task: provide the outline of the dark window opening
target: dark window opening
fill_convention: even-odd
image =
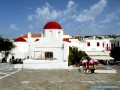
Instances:
[[[45,52],[45,58],[53,58],[53,52]]]
[[[115,44],[114,42],[114,46],[115,48]]]
[[[100,44],[101,43],[97,42],[97,46],[100,46]]]
[[[119,40],[118,42],[118,48],[119,46]]]
[[[108,50],[108,43],[107,46],[106,50]]]
[[[112,45],[111,43],[111,47],[114,47],[113,43]]]
[[[88,41],[87,46],[90,46],[90,42],[89,43]]]

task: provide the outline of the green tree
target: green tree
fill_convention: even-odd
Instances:
[[[69,47],[69,54],[68,61],[68,65],[74,65],[79,63],[83,58],[87,58],[88,57],[87,54],[83,51],[77,49],[79,48],[75,47]]]
[[[16,47],[15,46],[12,41],[11,41],[8,39],[0,38],[0,52],[4,51],[5,53],[5,58],[4,56],[5,60],[6,61],[9,54],[12,49]]]

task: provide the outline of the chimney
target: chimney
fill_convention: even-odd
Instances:
[[[30,43],[31,39],[30,41],[31,37],[31,32],[28,32],[28,40]]]

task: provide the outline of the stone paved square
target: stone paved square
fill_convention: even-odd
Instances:
[[[116,68],[117,72],[116,74],[88,74],[80,73],[78,70],[78,69],[67,70],[57,69],[50,70],[46,69],[35,70],[29,69],[23,69],[16,73],[4,78],[0,80],[0,90],[120,90],[120,88],[107,88],[109,89],[103,88],[98,89],[90,88],[94,85],[104,85],[108,86],[113,85],[118,85],[116,86],[120,87],[120,67],[118,66],[113,66],[113,68]]]

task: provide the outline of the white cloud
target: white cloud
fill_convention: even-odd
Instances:
[[[33,21],[33,15],[28,15],[28,21]]]
[[[43,28],[43,25],[47,22],[53,20],[58,21],[60,23],[65,24],[64,27],[65,30],[68,30],[64,32],[67,32],[68,31],[72,33],[76,33],[75,32],[80,30],[80,32],[82,35],[95,34],[101,34],[101,29],[104,29],[105,28],[104,25],[101,25],[101,26],[95,23],[95,19],[104,9],[106,5],[107,7],[107,1],[105,0],[100,0],[99,2],[90,7],[90,9],[86,9],[82,11],[80,11],[77,9],[78,5],[79,4],[77,4],[73,1],[68,1],[68,2],[65,9],[61,11],[62,10],[58,10],[51,6],[50,5],[50,4],[46,2],[44,6],[40,7],[37,8],[34,14],[30,15],[28,15],[28,21],[32,21],[29,26],[29,29]],[[92,22],[87,22],[90,21]],[[79,23],[82,22],[84,23]],[[75,25],[77,26],[74,26]],[[88,33],[89,32],[91,33]]]
[[[76,11],[77,4],[73,1],[69,1],[65,10],[63,11],[61,11],[61,18],[59,22],[60,23],[61,23],[69,19],[72,19],[72,22],[74,20],[77,15],[76,16],[77,10]]]
[[[70,8],[75,4],[73,1],[69,1],[67,7]]]
[[[54,20],[54,19],[58,18],[58,17],[61,13],[59,11],[52,9],[52,7],[48,4],[50,3],[46,3],[46,5],[42,7],[38,7],[33,15],[28,15],[28,21],[32,21],[36,22],[40,21],[38,22],[43,22],[43,23],[50,20]]]
[[[106,6],[107,5],[107,1],[105,0],[100,0],[99,2],[92,6],[91,7],[89,10],[85,10],[81,12],[78,16],[77,18],[76,16],[76,21],[82,22],[91,21],[95,20],[95,19],[103,10]]]
[[[52,20],[56,19],[59,15],[60,14],[59,11],[57,11],[53,9],[51,10],[50,6],[47,2],[47,5],[42,7],[41,9],[40,7],[36,9],[35,18],[41,20],[45,21]]]
[[[100,22],[104,23],[107,23],[112,21],[113,22],[115,20],[120,20],[120,9],[118,10],[107,15],[106,14],[106,19]]]
[[[32,25],[32,27],[34,26],[37,27],[35,26],[39,26],[35,24],[38,23],[36,24],[45,23],[48,21],[55,20],[57,19],[60,23],[66,20],[66,19],[73,18],[74,18],[74,14],[76,14],[72,12],[75,12],[76,7],[75,9],[75,3],[73,1],[69,1],[67,5],[66,4],[66,9],[62,11],[54,9],[51,5],[50,7],[50,5],[47,1],[44,6],[40,7],[37,8],[34,14],[30,15],[28,15],[27,19],[29,20],[27,21],[32,21],[32,23],[33,24],[29,26],[30,30]]]
[[[68,16],[76,13],[72,13],[76,11],[76,6],[74,2],[73,1],[69,1],[67,5],[67,8],[63,11],[60,12],[64,14],[61,15],[66,16],[67,15]]]
[[[9,27],[10,29],[15,30],[19,30],[19,29],[16,24],[11,24]]]

